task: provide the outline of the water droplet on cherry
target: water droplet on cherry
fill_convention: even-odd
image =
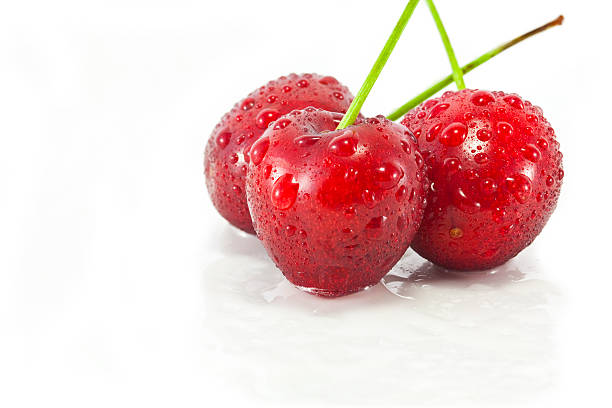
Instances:
[[[294,203],[297,197],[299,186],[299,184],[294,182],[292,174],[284,174],[275,181],[272,187],[271,194],[271,203],[277,208],[282,210],[290,208]]]
[[[466,138],[468,131],[467,127],[465,124],[458,122],[453,122],[445,128],[440,137],[439,140],[443,145],[451,147],[458,146],[463,143]]]

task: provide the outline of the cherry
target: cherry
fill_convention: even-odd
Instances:
[[[364,289],[377,283],[404,254],[421,221],[424,205],[424,162],[416,147],[416,139],[408,129],[381,116],[369,119],[360,119],[353,125],[336,131],[343,114],[307,107],[281,117],[251,147],[246,184],[246,192],[254,228],[270,256],[289,281],[301,289],[322,296],[341,296]]]
[[[514,94],[465,89],[457,92],[447,92],[439,98],[426,101],[408,113],[402,121],[418,138],[418,145],[428,166],[428,177],[431,182],[423,221],[412,243],[412,248],[422,256],[435,263],[451,269],[474,270],[490,268],[506,262],[531,243],[541,231],[555,208],[563,179],[562,156],[553,129],[544,117],[540,108]]]
[[[245,191],[245,181],[247,166],[249,159],[248,153],[251,146],[272,123],[281,116],[293,110],[313,106],[336,112],[346,112],[353,98],[348,89],[332,77],[313,74],[291,74],[272,81],[253,92],[233,107],[231,111],[225,114],[212,133],[207,144],[204,156],[204,165],[207,189],[214,205],[222,216],[235,226],[249,233],[254,233],[246,201]]]

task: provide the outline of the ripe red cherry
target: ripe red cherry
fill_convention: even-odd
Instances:
[[[543,228],[556,206],[563,177],[562,156],[553,129],[543,115],[541,109],[513,94],[468,89],[457,92],[447,92],[441,98],[428,100],[407,114],[402,122],[417,135],[419,147],[428,165],[428,177],[431,183],[424,218],[412,244],[413,249],[428,260],[448,268],[464,270],[476,270],[489,268],[502,264],[516,255],[533,241]]]
[[[204,157],[204,164],[207,188],[213,203],[221,215],[235,226],[249,233],[254,232],[246,201],[245,191],[245,181],[247,166],[249,159],[248,153],[251,146],[261,135],[269,125],[281,116],[293,110],[313,106],[336,112],[346,112],[353,98],[348,89],[332,77],[314,74],[290,75],[279,78],[256,90],[234,106],[231,111],[225,114],[212,133],[207,144]]]
[[[335,130],[343,115],[312,108],[294,111],[276,121],[251,148],[246,187],[248,201],[255,229],[270,256],[289,281],[301,289],[322,296],[339,296],[349,294],[376,284],[404,254],[422,218],[424,193],[424,162],[416,147],[416,139],[405,127],[381,117],[357,120],[356,124],[341,130]]]

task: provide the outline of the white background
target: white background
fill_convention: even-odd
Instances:
[[[176,407],[364,404],[425,406],[610,406],[609,371],[612,364],[610,324],[612,269],[610,265],[610,100],[609,7],[606,2],[438,0],[438,7],[461,62],[466,62],[498,44],[563,14],[567,22],[504,53],[465,77],[469,87],[516,92],[542,107],[555,128],[565,156],[565,179],[558,210],[533,246],[490,276],[432,279],[425,285],[408,285],[409,300],[393,295],[382,284],[364,293],[328,302],[298,292],[284,282],[255,238],[238,234],[215,213],[203,185],[202,154],[208,136],[221,115],[251,90],[280,75],[296,71],[334,75],[356,92],[404,6],[404,1],[213,1],[151,0],[61,1],[1,1],[0,6],[0,406],[7,407]],[[451,71],[427,8],[420,4],[363,110],[366,115],[385,114]],[[417,263],[409,254],[403,265]]]

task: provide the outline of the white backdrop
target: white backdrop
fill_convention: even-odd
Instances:
[[[282,280],[256,239],[235,233],[216,213],[205,192],[202,163],[204,145],[217,120],[238,100],[268,80],[290,72],[314,72],[335,76],[356,92],[404,6],[404,1],[230,1],[140,0],[73,1],[0,2],[0,405],[5,407],[264,406],[358,404],[469,406],[609,406],[611,274],[609,259],[610,209],[610,100],[609,7],[606,2],[438,0],[437,4],[461,63],[500,43],[563,14],[567,22],[508,51],[466,76],[467,87],[516,92],[542,107],[561,141],[566,176],[558,208],[542,234],[528,250],[497,271],[499,279],[437,282],[413,288],[413,300],[393,296],[381,284],[365,293],[327,302],[298,292]],[[363,110],[366,115],[385,114],[451,71],[426,5],[420,4]]]

